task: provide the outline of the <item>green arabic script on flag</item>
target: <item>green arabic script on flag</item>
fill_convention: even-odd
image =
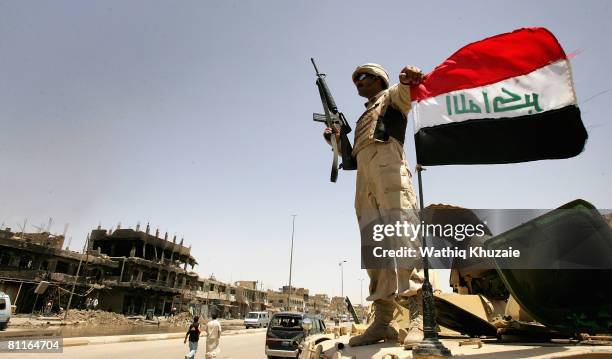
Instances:
[[[500,90],[507,96],[496,96],[489,102],[489,95],[486,91],[482,91],[482,100],[481,105],[484,104],[485,113],[497,113],[517,110],[519,109],[533,107],[533,110],[528,110],[528,114],[532,114],[534,109],[536,113],[543,111],[539,104],[539,94],[534,92],[530,94],[525,94],[523,97],[504,88]],[[458,94],[445,96],[447,112],[448,116],[470,113],[483,113],[482,108],[472,100],[466,100],[466,95],[462,93]]]

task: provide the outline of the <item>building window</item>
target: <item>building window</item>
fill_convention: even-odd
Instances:
[[[29,256],[25,255],[20,258],[19,268],[22,269],[31,269],[32,265],[32,258]]]
[[[57,262],[56,271],[54,272],[60,273],[67,274],[69,270],[69,264],[65,262],[61,261],[59,261]]]
[[[40,268],[40,270],[46,271],[47,269],[48,271],[49,263],[47,260],[45,260],[41,263]]]
[[[8,266],[10,262],[10,254],[8,253],[0,253],[0,265]]]

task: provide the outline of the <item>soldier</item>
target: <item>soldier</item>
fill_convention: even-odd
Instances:
[[[372,233],[371,229],[374,224],[395,223],[395,221],[417,221],[414,212],[417,206],[410,173],[403,149],[408,113],[411,107],[410,90],[409,85],[418,84],[422,78],[422,72],[417,68],[408,65],[400,71],[399,78],[400,83],[390,87],[388,74],[381,65],[370,63],[357,67],[352,77],[359,95],[368,99],[366,110],[357,122],[352,156],[357,160],[357,175],[355,207],[363,242],[372,240]],[[363,334],[351,338],[349,342],[351,346],[369,345],[384,340],[397,340],[399,333],[390,325],[395,307],[394,300],[397,291],[401,304],[406,306],[410,312],[410,325],[403,343],[407,349],[423,340],[421,286],[424,279],[422,269],[406,267],[396,268],[396,262],[384,268],[373,268],[367,270],[370,280],[368,300],[374,302],[374,321]],[[323,135],[329,144],[331,135],[335,131],[338,142],[340,137],[337,131],[327,128]]]

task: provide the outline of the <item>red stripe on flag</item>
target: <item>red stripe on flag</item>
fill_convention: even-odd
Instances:
[[[523,28],[512,32],[498,35],[467,45],[456,52],[430,73],[425,76],[423,81],[417,86],[411,88],[411,96],[413,101],[419,101],[452,91],[473,88],[492,84],[510,78],[524,75],[549,64],[562,59],[566,59],[566,54],[552,33],[544,28]]]

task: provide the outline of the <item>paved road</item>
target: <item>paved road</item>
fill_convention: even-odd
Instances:
[[[183,344],[182,339],[171,339],[167,340],[94,345],[66,347],[62,354],[50,354],[46,353],[30,354],[13,354],[1,353],[0,357],[4,359],[21,359],[25,357],[52,359],[56,358],[67,359],[87,358],[96,359],[118,359],[122,358],[139,359],[159,359],[183,358],[188,350],[187,344]],[[265,359],[264,349],[265,337],[265,331],[260,333],[221,336],[221,354],[220,359]],[[205,338],[201,338],[201,350],[196,353],[196,359],[204,359]]]

